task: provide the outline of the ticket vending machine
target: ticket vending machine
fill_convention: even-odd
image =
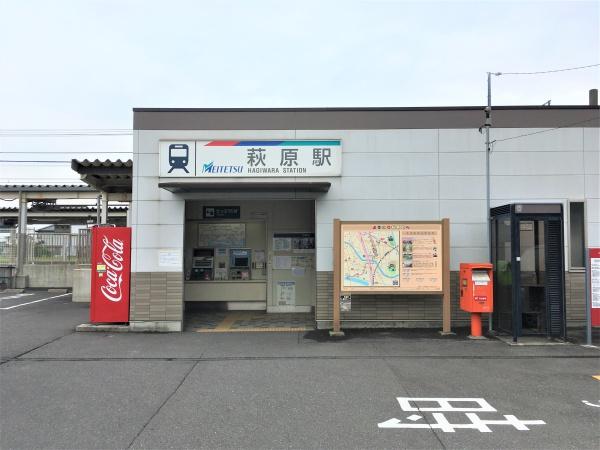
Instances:
[[[213,279],[214,261],[214,249],[206,248],[198,248],[193,250],[192,267],[190,277],[191,280],[197,280],[208,281]]]
[[[229,250],[229,280],[250,280],[251,276],[251,249],[232,249]]]
[[[493,267],[491,263],[460,263],[460,306],[462,310],[471,313],[471,338],[482,338],[481,313],[491,313],[493,309]]]

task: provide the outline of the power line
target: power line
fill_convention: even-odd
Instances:
[[[65,161],[57,160],[0,160],[0,162],[5,163],[71,163],[71,161],[69,160],[63,160]]]
[[[0,137],[39,137],[64,136],[130,136],[133,134],[133,130],[129,129],[60,129],[0,129]]]
[[[0,151],[0,154],[18,154],[22,153],[33,154],[82,154],[88,153],[93,154],[133,154],[133,151],[95,151],[91,150],[81,151],[26,151],[22,150],[20,151]]]
[[[23,137],[83,137],[87,136],[100,137],[112,137],[131,136],[134,134],[131,132],[117,133],[0,133],[0,138]]]
[[[559,129],[571,127],[576,125],[593,121],[600,121],[600,117],[595,117],[589,119],[568,124],[548,129],[538,131],[519,135],[502,139],[498,139],[493,141],[493,143],[497,143],[501,142],[515,139],[528,136],[539,134]]]
[[[560,72],[576,70],[584,69],[594,67],[600,66],[600,64],[593,64],[591,65],[582,66],[567,68],[559,69],[542,71],[528,72],[500,72],[492,73],[495,75],[528,75],[543,74]]]

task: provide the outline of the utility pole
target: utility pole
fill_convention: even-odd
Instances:
[[[491,150],[490,129],[492,126],[492,120],[491,115],[492,111],[491,102],[491,75],[499,76],[503,73],[497,72],[495,73],[487,72],[487,105],[485,109],[486,120],[484,125],[485,131],[485,142],[486,164],[486,213],[485,211],[487,233],[488,251],[488,262],[492,263],[492,253],[491,230],[490,201],[491,194],[490,191],[490,154]],[[493,313],[489,313],[489,319],[488,328],[491,333],[492,330],[492,317]]]
[[[490,127],[492,126],[491,117],[491,78],[492,72],[487,72],[487,102],[485,127],[486,139],[485,137],[486,153],[486,216],[488,251],[488,262],[492,262],[491,232],[490,209],[490,141]]]

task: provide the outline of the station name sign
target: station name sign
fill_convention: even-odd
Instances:
[[[340,140],[285,140],[245,141],[221,140],[219,141],[161,141],[159,145],[159,169],[160,177],[183,178],[191,177],[200,178],[231,177],[323,177],[340,176],[342,167],[341,156],[342,148]]]

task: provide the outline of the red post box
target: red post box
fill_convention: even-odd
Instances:
[[[471,313],[471,337],[482,337],[481,317],[481,313],[491,313],[493,309],[493,268],[492,264],[486,263],[460,263],[460,306],[462,310]]]
[[[92,232],[91,275],[91,288],[90,321],[94,323],[121,323],[129,321],[130,269],[131,265],[130,249],[131,245],[131,227],[93,227]]]

